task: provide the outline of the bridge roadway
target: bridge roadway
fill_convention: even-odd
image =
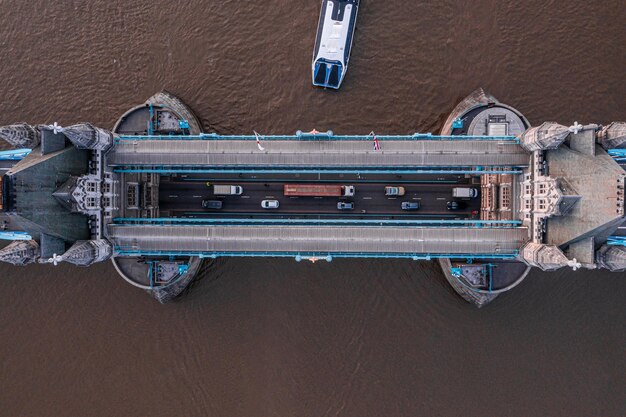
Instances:
[[[468,179],[462,177],[450,183],[446,182],[415,183],[397,180],[361,183],[357,181],[346,181],[339,184],[355,185],[355,197],[288,197],[283,194],[284,181],[269,180],[259,181],[224,180],[220,181],[198,182],[178,180],[161,182],[159,188],[159,207],[162,217],[228,217],[233,214],[253,217],[268,216],[303,217],[320,214],[335,217],[358,216],[366,213],[370,217],[376,215],[394,218],[428,217],[437,218],[468,218],[474,210],[476,219],[480,204],[480,198],[457,200],[462,206],[461,210],[447,211],[446,202],[452,200],[452,188],[460,186],[469,187]],[[242,196],[213,196],[212,191],[212,184],[225,184],[242,185],[244,192]],[[407,193],[403,196],[385,196],[384,191],[385,185],[403,186]],[[223,210],[206,210],[201,207],[201,202],[206,199],[223,201]],[[281,205],[275,210],[262,209],[260,204],[263,199],[277,199]],[[338,201],[352,201],[356,205],[353,211],[339,211],[336,206]],[[402,201],[420,202],[420,209],[413,211],[401,210]],[[314,183],[326,183],[323,181],[315,181]],[[481,187],[474,185],[477,190]]]
[[[0,160],[0,171],[7,171],[13,167],[19,161],[13,160]]]
[[[482,140],[407,140],[379,141],[381,149],[375,152],[372,141],[327,139],[313,140],[274,140],[262,142],[263,152],[253,140],[175,140],[161,139],[157,140],[120,140],[106,156],[106,162],[109,166],[122,167],[176,167],[247,168],[252,167],[280,169],[306,169],[333,168],[345,170],[372,167],[398,168],[403,167],[443,167],[494,166],[516,167],[529,165],[530,155],[514,141]]]
[[[177,226],[171,225],[123,225],[109,224],[107,228],[108,237],[112,240],[118,253],[129,255],[190,254],[209,256],[213,254],[306,254],[363,254],[446,255],[464,255],[468,254],[483,255],[514,255],[528,239],[527,228],[456,228],[381,226],[301,226],[279,225],[266,226],[222,225]]]

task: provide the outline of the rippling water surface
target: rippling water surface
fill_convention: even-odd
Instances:
[[[480,311],[465,303],[451,291],[435,263],[380,260],[338,260],[314,265],[274,259],[223,259],[207,265],[201,277],[180,301],[162,306],[118,277],[110,263],[88,268],[33,266],[19,269],[0,263],[0,416],[382,416],[625,416],[626,279],[623,274],[583,271],[533,272],[520,286]],[[215,1],[0,1],[0,125],[23,120],[36,123],[89,121],[110,128],[120,114],[164,87],[180,96],[198,113],[208,131],[285,133],[316,128],[344,133],[437,131],[457,101],[479,86],[522,111],[534,124],[549,120],[605,123],[626,118],[626,7],[623,1],[584,2],[536,1],[362,1],[349,71],[339,94],[311,87],[310,63],[320,5],[317,0]]]

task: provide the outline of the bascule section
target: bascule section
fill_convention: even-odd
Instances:
[[[117,227],[110,227],[112,240],[118,242],[123,254],[143,253],[167,255],[194,254],[205,257],[254,255],[323,258],[368,256],[417,258],[422,259],[455,255],[471,257],[474,252],[488,258],[514,258],[528,233],[514,213],[514,199],[504,194],[514,192],[513,181],[529,164],[529,156],[514,136],[439,136],[430,134],[396,135],[338,135],[314,132],[286,136],[201,134],[182,136],[120,135],[115,148],[107,156],[107,165],[120,176],[159,175],[158,217],[124,216],[113,219]],[[484,188],[492,192],[493,185],[505,195],[503,202],[485,216],[481,195]],[[233,240],[236,244],[191,248],[184,245],[199,237],[188,235],[199,231],[213,242]],[[171,234],[175,230],[186,238],[161,242],[158,249],[148,247],[156,242],[154,234],[167,230]],[[118,233],[122,231],[143,234],[132,249]],[[384,227],[397,238],[397,246],[381,238]],[[321,231],[328,239],[308,237],[312,231]],[[272,238],[288,245],[288,251],[272,243]],[[241,238],[228,238],[229,230]],[[305,239],[296,239],[296,233],[302,233]],[[420,233],[403,233],[418,228]]]
[[[129,265],[130,259],[161,260],[196,259],[236,256],[293,257],[296,261],[362,257],[425,259],[460,257],[464,259],[516,260],[530,233],[520,220],[515,195],[521,175],[530,163],[529,153],[519,144],[519,137],[501,129],[486,129],[475,134],[438,135],[417,133],[406,135],[342,135],[314,130],[287,135],[226,135],[198,132],[157,134],[146,129],[138,135],[138,128],[125,129],[122,123],[116,132],[115,145],[106,155],[106,168],[120,184],[120,203],[109,222],[107,232],[116,254],[115,263],[126,277],[150,275],[154,268]],[[137,286],[149,285],[145,280]]]
[[[36,262],[69,262],[83,267],[111,258],[120,276],[164,302],[178,295],[195,276],[204,259],[233,256],[290,257],[297,261],[368,257],[420,260],[439,259],[450,284],[466,299],[481,306],[521,282],[531,266],[549,270],[563,267],[624,269],[626,236],[621,236],[624,220],[624,124],[563,126],[552,121],[533,127],[513,108],[478,90],[461,102],[446,121],[441,134],[419,133],[405,135],[359,134],[343,135],[315,130],[288,135],[204,133],[198,120],[184,103],[169,93],[159,93],[126,113],[110,131],[85,123],[68,126],[19,124],[0,128],[0,134],[14,149],[0,156],[7,166],[2,177],[1,237],[14,242],[0,250],[0,260],[20,265]]]

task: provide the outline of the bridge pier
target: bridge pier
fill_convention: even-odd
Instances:
[[[519,136],[529,128],[530,124],[522,113],[510,106],[499,102],[495,97],[478,89],[461,101],[449,115],[440,133],[442,135],[464,135],[495,134],[513,134]],[[513,261],[489,261],[489,278],[476,279],[462,274],[453,274],[452,269],[464,264],[462,259],[442,258],[438,260],[445,277],[455,291],[465,300],[479,307],[486,305],[495,299],[498,295],[507,291],[518,285],[528,274],[530,268],[521,262]],[[478,265],[485,264],[479,261]]]
[[[185,290],[193,280],[204,262],[203,258],[196,256],[165,257],[161,256],[143,256],[139,257],[113,257],[112,262],[116,270],[127,282],[146,291],[161,303],[171,302]],[[192,109],[171,93],[164,91],[158,93],[151,97],[143,104],[129,110],[119,118],[114,127],[113,132],[119,135],[128,134],[141,135],[139,134],[188,135],[203,135],[202,125]]]

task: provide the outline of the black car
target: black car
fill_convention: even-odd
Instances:
[[[465,205],[463,202],[453,201],[448,201],[446,204],[447,209],[450,210],[457,210],[462,209],[466,206]]]
[[[206,209],[209,209],[218,210],[222,208],[222,201],[218,200],[203,200],[202,203],[202,207]]]

